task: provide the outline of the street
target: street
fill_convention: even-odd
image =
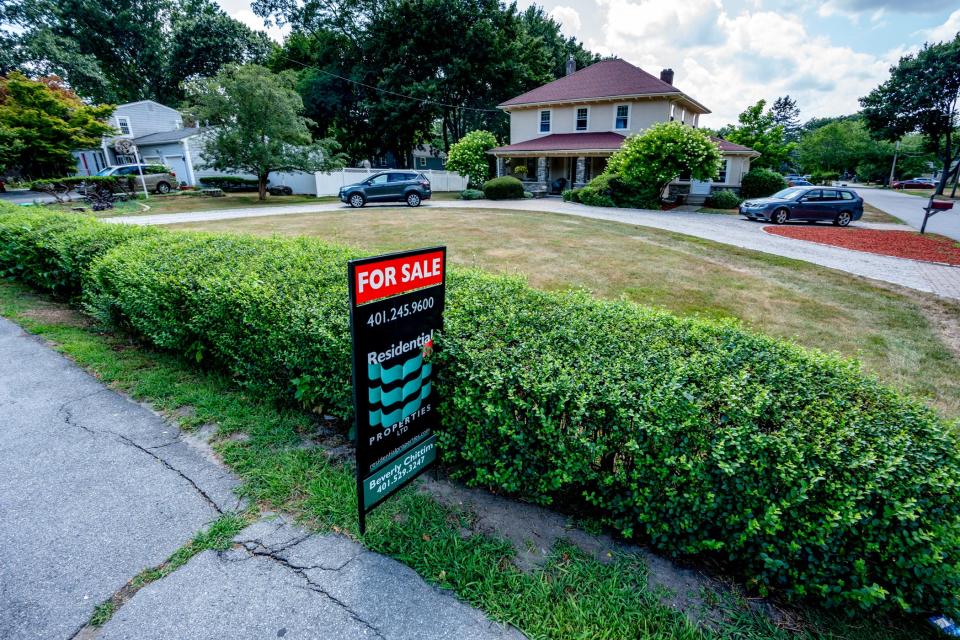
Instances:
[[[888,189],[858,188],[854,187],[866,203],[900,219],[916,229],[920,229],[923,222],[924,214],[923,209],[929,201],[927,197],[911,195]],[[928,221],[926,231],[942,235],[960,241],[960,202],[952,210],[938,213]]]

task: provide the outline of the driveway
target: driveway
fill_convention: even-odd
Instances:
[[[436,201],[423,204],[431,208],[484,209],[507,209],[546,212],[619,222],[672,231],[734,246],[809,262],[855,275],[891,283],[953,299],[960,299],[960,268],[877,255],[771,235],[763,231],[764,224],[747,221],[736,216],[703,214],[691,212],[662,212],[646,210],[593,207],[565,202],[555,198],[518,201]],[[264,209],[235,209],[173,214],[130,216],[107,218],[105,222],[119,224],[156,225],[311,213],[322,213],[345,210],[346,206],[338,203],[281,206]],[[854,223],[862,227],[885,228],[891,225]],[[398,205],[379,205],[378,208],[394,208]]]
[[[930,198],[906,194],[897,191],[885,189],[859,188],[855,189],[867,203],[881,210],[902,220],[909,225],[917,229],[921,228],[924,216],[923,209]],[[960,241],[960,201],[953,210],[936,214],[928,222],[926,231],[939,234]]]

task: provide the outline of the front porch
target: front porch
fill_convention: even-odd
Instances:
[[[496,158],[496,171],[497,177],[510,175],[519,178],[524,184],[525,190],[535,193],[559,194],[568,189],[582,187],[594,177],[603,172],[610,154],[602,155],[576,155],[558,154],[502,155],[498,154]],[[524,167],[518,171],[518,167]]]

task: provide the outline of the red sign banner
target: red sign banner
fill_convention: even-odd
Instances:
[[[360,265],[356,265],[354,275],[355,279],[356,305],[386,298],[418,289],[443,283],[444,266],[444,251],[433,252],[384,260]]]

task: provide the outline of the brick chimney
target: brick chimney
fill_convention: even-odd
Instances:
[[[570,75],[576,71],[576,62],[573,56],[570,54],[566,63],[566,75]]]
[[[669,68],[662,70],[660,74],[660,79],[668,84],[673,84],[674,75],[674,71]]]

